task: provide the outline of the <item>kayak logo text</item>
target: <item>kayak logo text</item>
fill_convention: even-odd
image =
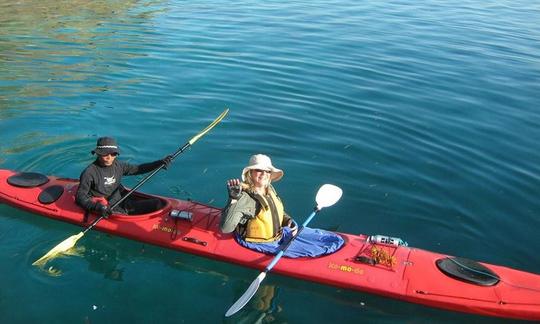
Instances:
[[[152,228],[152,230],[158,230],[169,233],[171,233],[175,230],[173,228],[165,226],[161,226],[158,224],[154,224]]]
[[[358,275],[362,275],[364,274],[364,270],[360,268],[350,266],[346,265],[341,265],[331,262],[328,264],[328,268],[333,270],[337,270],[345,272],[353,273]]]

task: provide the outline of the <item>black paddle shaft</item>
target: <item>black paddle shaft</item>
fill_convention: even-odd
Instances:
[[[129,191],[118,201],[109,208],[112,210],[118,206],[129,197],[132,193],[138,189],[143,185],[152,177],[162,169],[166,166],[163,164],[155,169],[138,183],[138,184]],[[182,153],[192,145],[188,142],[176,151],[172,156],[173,161],[178,155]],[[92,224],[83,231],[83,234],[92,229],[98,222],[104,218],[104,216],[101,216],[95,220]]]

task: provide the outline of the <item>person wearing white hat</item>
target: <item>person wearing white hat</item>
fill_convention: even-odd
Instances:
[[[297,231],[297,224],[285,212],[283,204],[271,183],[279,181],[284,175],[283,171],[273,166],[271,159],[267,155],[261,154],[252,155],[247,166],[243,168],[241,175],[242,181],[238,179],[231,179],[227,181],[227,185],[229,196],[228,202],[222,213],[220,228],[223,233],[235,232],[235,237],[240,244],[254,250],[270,254],[276,254],[283,242],[287,242]],[[331,253],[340,248],[344,240],[336,234],[318,229],[305,228],[298,237],[285,252],[286,257],[318,256]]]
[[[165,169],[172,160],[172,156],[168,156],[163,159],[148,163],[138,165],[134,165],[116,160],[120,152],[118,145],[115,139],[110,137],[102,137],[97,139],[96,148],[90,152],[96,155],[96,160],[83,170],[80,176],[80,180],[76,196],[76,203],[88,212],[95,212],[106,218],[113,213],[130,214],[135,213],[139,214],[158,209],[159,199],[153,199],[137,201],[128,199],[112,211],[109,207],[121,199],[124,188],[121,184],[122,176],[127,175],[135,175],[147,173],[163,165]]]

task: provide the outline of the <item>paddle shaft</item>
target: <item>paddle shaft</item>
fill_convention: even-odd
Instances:
[[[287,249],[296,238],[312,219],[320,210],[316,206],[314,210],[310,215],[304,222],[298,230],[297,232],[281,249],[271,262],[265,269],[264,272],[266,273],[268,272],[274,267],[284,254]]]

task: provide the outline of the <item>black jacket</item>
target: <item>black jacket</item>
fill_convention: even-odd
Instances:
[[[91,164],[81,173],[79,186],[77,191],[76,198],[77,204],[86,210],[95,210],[97,203],[92,201],[92,197],[102,197],[106,198],[111,206],[122,198],[121,192],[122,188],[121,184],[122,176],[127,175],[135,175],[147,173],[157,168],[164,163],[162,160],[138,165],[133,165],[123,162],[115,160],[111,166],[101,166],[97,160]]]

